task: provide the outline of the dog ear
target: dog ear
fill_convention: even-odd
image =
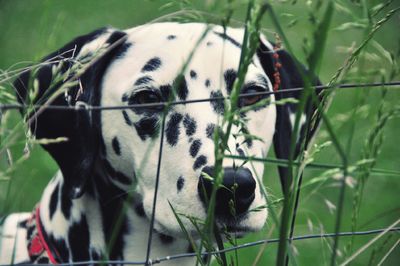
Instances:
[[[39,139],[54,139],[63,137],[68,140],[44,145],[44,149],[48,151],[58,164],[63,175],[66,191],[71,198],[78,198],[83,194],[87,179],[92,175],[96,158],[99,148],[99,129],[100,117],[99,112],[88,110],[85,106],[89,105],[98,106],[100,102],[102,76],[112,59],[123,51],[126,33],[107,28],[103,28],[82,36],[78,37],[60,49],[44,58],[39,66],[23,73],[15,80],[14,85],[19,102],[27,105],[40,105],[46,103],[66,82],[75,81],[73,85],[55,98],[49,105],[66,107],[75,105],[75,109],[44,109],[36,108],[27,115],[31,132]],[[81,69],[77,71],[77,64],[84,65]],[[79,72],[79,78],[76,77]]]
[[[290,91],[288,89],[305,87],[303,77],[308,77],[312,79],[311,84],[313,86],[321,85],[321,82],[300,63],[286,51],[281,49],[274,51],[273,44],[267,42],[261,39],[257,52],[261,64],[271,82],[273,87],[278,91],[275,95],[275,100],[277,101],[289,98],[300,100],[303,90]],[[273,139],[276,158],[288,160],[290,155],[291,140],[297,112],[298,108],[297,103],[288,103],[276,105],[277,115],[276,119],[274,139]],[[310,98],[308,98],[304,110],[301,116],[298,136],[295,144],[294,159],[298,156],[301,149],[302,144],[308,145],[319,125],[319,118],[316,119],[316,112],[317,106],[313,104]],[[287,190],[292,185],[292,180],[289,180],[288,169],[284,166],[279,166],[278,168],[283,192],[286,194]],[[320,95],[321,90],[317,88],[316,93]]]

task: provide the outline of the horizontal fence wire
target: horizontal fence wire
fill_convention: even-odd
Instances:
[[[86,104],[81,104],[73,106],[57,105],[36,105],[14,104],[0,104],[0,110],[4,111],[12,109],[19,109],[21,110],[29,108],[42,108],[52,110],[80,110],[83,108],[91,111],[104,110],[119,110],[137,108],[151,108],[164,107],[168,105],[175,105],[197,103],[216,101],[219,101],[229,99],[229,97],[225,97],[221,96],[221,97],[206,98],[181,101],[174,101],[170,103],[164,102],[157,103],[139,104],[126,105],[114,106],[94,106]],[[335,85],[326,85],[312,86],[313,89],[318,90],[346,89],[359,88],[370,88],[389,87],[393,88],[400,87],[400,81],[392,81],[394,82],[366,83],[362,83],[358,84],[354,83]],[[298,92],[304,90],[304,87],[298,87],[296,88],[290,88],[283,90],[248,93],[239,94],[239,98],[242,98],[258,96],[266,96],[278,94],[286,94],[294,92]]]
[[[400,227],[394,227],[390,229],[384,228],[365,231],[347,232],[341,232],[337,234],[333,233],[317,234],[310,234],[298,236],[291,238],[293,241],[297,241],[314,239],[327,238],[331,238],[337,236],[341,237],[360,236],[364,236],[378,234],[386,231],[394,233],[400,233]],[[61,266],[76,265],[108,264],[111,265],[146,265],[146,261],[135,261],[113,260],[91,260],[89,261],[85,261],[66,263],[62,263],[56,264]],[[202,252],[201,255],[216,255],[221,253],[230,252],[237,250],[256,246],[264,244],[273,244],[279,242],[279,238],[274,238],[272,239],[266,239],[247,243],[211,252]],[[159,258],[152,259],[147,262],[151,265],[158,264],[167,261],[175,260],[183,258],[196,257],[196,253],[184,253],[180,254],[174,255]],[[37,264],[40,265],[53,265],[51,264]],[[6,266],[9,264],[3,264],[2,266]]]

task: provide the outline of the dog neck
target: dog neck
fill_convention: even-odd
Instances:
[[[144,213],[142,205],[127,201],[127,194],[116,187],[109,184],[102,183],[100,176],[96,181],[96,186],[87,185],[91,187],[78,199],[70,199],[64,185],[62,174],[59,172],[46,187],[40,203],[40,218],[44,231],[51,246],[55,248],[62,262],[84,261],[105,259],[114,260],[137,261],[145,261],[146,257],[150,223]],[[191,252],[191,248],[187,240],[164,235],[153,230],[150,258],[161,258],[175,254]],[[193,258],[186,258],[170,262],[172,266],[178,263],[191,265],[195,262]]]

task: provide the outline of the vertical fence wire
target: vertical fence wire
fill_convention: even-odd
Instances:
[[[152,240],[153,230],[155,219],[156,208],[158,191],[159,186],[159,182],[161,167],[162,159],[163,145],[164,139],[165,123],[166,117],[168,113],[167,109],[163,114],[161,126],[160,148],[159,149],[158,160],[156,176],[155,187],[153,199],[152,212],[149,228],[149,233],[147,245],[146,258],[146,265],[150,265],[152,264],[150,258]]]

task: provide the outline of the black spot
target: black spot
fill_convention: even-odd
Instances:
[[[240,156],[245,156],[245,155],[244,151],[240,148],[236,148],[236,150]]]
[[[115,59],[123,57],[126,52],[134,43],[129,43],[125,41],[124,40],[123,44],[118,45],[118,46],[110,50],[113,50],[112,57],[109,62],[109,64],[111,64],[113,59]],[[126,33],[121,31],[114,31],[109,37],[106,42],[107,44],[111,45],[115,43],[126,36]],[[77,53],[78,55],[78,51],[74,51],[76,55]],[[66,55],[65,58],[67,58]]]
[[[199,139],[197,139],[193,141],[190,147],[190,154],[193,158],[197,155],[202,144],[201,140]]]
[[[129,48],[135,44],[133,42],[129,43],[128,42],[124,42],[124,43],[119,45],[113,49],[112,56],[113,57],[109,58],[108,64],[110,65],[114,60],[120,58],[124,56]],[[112,34],[106,42],[107,43],[111,45],[112,44],[116,42],[120,38],[127,34],[126,33],[120,32],[117,31]],[[94,56],[94,52],[88,52],[88,53],[81,57],[80,59],[83,61],[87,60]],[[71,49],[71,51],[73,50],[75,54],[78,54],[78,49]],[[63,58],[68,58],[68,56],[63,54]]]
[[[137,81],[133,84],[136,86],[137,86],[149,83],[150,82],[154,80],[149,76],[144,76],[140,78],[136,80]]]
[[[143,203],[139,203],[141,204],[137,204],[135,207],[135,211],[137,215],[141,217],[145,217],[145,212],[144,208]]]
[[[232,69],[227,69],[224,74],[224,78],[226,86],[227,93],[230,94],[233,88],[234,83],[237,77],[237,73],[236,71]]]
[[[214,31],[214,35],[215,34],[223,39],[228,41],[235,46],[239,48],[241,48],[241,44],[231,37],[227,35],[224,33],[222,33]]]
[[[180,176],[177,181],[177,190],[179,191],[183,188],[185,181],[183,177],[181,176]]]
[[[124,56],[128,49],[132,46],[133,46],[133,43],[124,43],[115,53],[115,58],[120,58]]]
[[[176,39],[176,35],[168,35],[167,38],[169,40],[171,40]]]
[[[142,140],[146,140],[149,137],[155,137],[159,127],[158,122],[158,117],[152,116],[150,117],[144,117],[139,120],[139,121],[134,123],[134,126],[139,136]]]
[[[268,82],[267,78],[262,75],[258,74],[260,75],[257,75],[257,79],[259,83],[261,83],[263,87],[268,88]]]
[[[117,260],[124,261],[124,248],[126,244],[126,241],[125,236],[130,232],[130,228],[128,223],[128,219],[126,215],[122,218],[122,222],[121,223],[121,219],[115,219],[114,223],[113,223],[111,228],[113,228],[109,231],[109,235],[116,235],[118,236],[114,238],[114,244],[112,248],[111,252],[108,253],[111,254],[107,257],[111,260]],[[121,206],[118,211],[115,215],[115,217],[121,217],[121,210],[123,207]],[[115,228],[116,228],[118,227],[120,228],[119,232]],[[106,243],[110,243],[107,241],[106,239]]]
[[[141,71],[144,72],[148,72],[157,70],[161,65],[161,61],[159,57],[155,57],[151,59],[143,66],[143,67]]]
[[[205,254],[201,256],[202,261],[204,265],[208,265],[210,260],[211,260],[211,255],[207,254]]]
[[[54,244],[55,250],[57,250],[60,256],[58,257],[60,257],[59,261],[69,261],[70,259],[70,249],[67,247],[66,240],[67,239],[61,238],[54,239],[53,235],[49,235],[48,239],[46,239],[46,234],[44,234],[45,241],[48,243],[50,243]]]
[[[174,81],[173,86],[176,91],[178,96],[180,100],[186,100],[188,93],[187,83],[185,78],[183,75],[179,75]]]
[[[128,115],[126,111],[124,109],[122,112],[125,122],[128,126],[132,126],[132,124],[133,124]]]
[[[194,166],[193,164],[193,169],[196,170],[203,166],[207,163],[207,157],[203,155],[200,155],[195,161]]]
[[[95,185],[96,195],[92,198],[98,202],[100,214],[99,221],[102,225],[102,232],[95,232],[99,234],[104,234],[104,243],[113,243],[113,245],[107,245],[110,247],[104,250],[107,254],[100,252],[103,250],[98,250],[102,259],[106,258],[110,260],[123,260],[124,256],[123,252],[124,248],[127,244],[123,237],[130,231],[134,225],[127,222],[127,215],[122,211],[129,197],[126,190],[122,189],[115,185],[110,185],[110,181],[105,178],[101,178],[97,173],[93,177],[93,181],[95,181]],[[130,202],[133,204],[138,203],[130,198]],[[62,260],[65,261],[69,260]]]
[[[210,97],[211,99],[216,98],[221,98],[219,99],[211,100],[210,103],[213,108],[214,111],[219,114],[223,114],[225,110],[224,101],[222,93],[219,91],[213,91],[210,93]]]
[[[112,140],[112,146],[114,151],[117,155],[121,155],[120,144],[117,138],[118,137],[114,137]]]
[[[193,70],[190,71],[190,76],[192,79],[196,79],[197,77],[197,73]]]
[[[131,178],[128,177],[124,174],[114,169],[112,166],[107,160],[103,160],[103,165],[105,166],[105,170],[108,172],[108,176],[113,179],[125,185],[130,185],[132,182]],[[134,175],[133,176],[134,178]]]
[[[121,101],[123,102],[127,102],[129,99],[129,97],[125,92],[122,96]]]
[[[177,144],[179,135],[180,133],[180,128],[179,124],[181,121],[183,117],[182,115],[178,113],[175,113],[171,115],[170,119],[167,123],[166,130],[166,137],[167,141],[171,146],[175,146]]]
[[[72,203],[71,199],[69,195],[69,191],[68,187],[64,184],[62,187],[61,198],[61,210],[67,221],[70,218]]]
[[[213,44],[213,42],[209,41],[205,44],[208,46],[212,46]]]
[[[49,258],[45,257],[42,257],[38,258],[38,260],[34,263],[43,264],[48,264],[50,263]]]
[[[108,38],[106,41],[107,44],[111,44],[114,43],[125,36],[126,36],[126,33],[122,31],[114,31]]]
[[[195,252],[193,246],[189,243],[187,250],[187,253],[194,253]]]
[[[58,183],[52,194],[51,195],[49,206],[49,212],[50,220],[51,220],[56,210],[58,204],[59,190],[59,186]]]
[[[211,123],[207,125],[206,131],[206,135],[208,138],[213,139],[213,136],[215,128],[215,124]]]
[[[35,228],[36,227],[30,226],[32,227],[28,227],[27,232],[27,239],[31,239],[32,237],[33,232]]]
[[[171,244],[174,240],[174,238],[170,236],[160,233],[159,232],[159,237],[162,243],[165,244]]]
[[[245,137],[244,144],[245,142],[249,149],[250,148],[251,148],[253,144],[253,140],[251,139],[250,134],[247,128],[243,127],[242,130],[243,134],[245,134]]]
[[[211,81],[210,83],[210,79],[206,79],[205,81],[205,85],[206,87],[210,87]]]
[[[90,250],[89,245],[90,235],[86,218],[86,216],[82,215],[80,221],[72,225],[69,229],[68,234],[69,246],[71,250],[72,256],[73,261],[83,261],[90,259],[89,249]]]
[[[27,228],[27,224],[28,220],[22,220],[24,221],[20,221],[18,224],[18,228],[28,229]]]
[[[91,260],[96,261],[96,260],[100,260],[101,258],[101,253],[100,253],[93,248],[91,248],[90,252],[91,256]]]
[[[253,144],[253,142],[251,138],[247,137],[245,140],[246,145],[247,143],[248,148],[251,148]]]
[[[183,120],[183,124],[186,130],[186,134],[187,136],[191,136],[195,133],[197,126],[196,121],[191,117],[187,114],[186,114]]]
[[[171,85],[162,85],[161,87],[160,85],[160,90],[162,97],[165,102],[167,102],[173,99],[170,99],[171,95],[172,88]]]

